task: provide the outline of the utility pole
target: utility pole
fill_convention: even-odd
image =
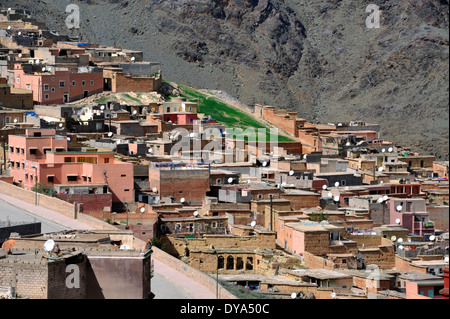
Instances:
[[[269,226],[270,231],[272,231],[273,215],[273,195],[271,194],[269,195],[270,201],[270,224],[269,222],[270,228]]]

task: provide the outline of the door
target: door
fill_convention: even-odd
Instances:
[[[63,103],[65,103],[69,102],[69,94],[64,94],[63,99]]]
[[[89,95],[89,91],[85,90],[84,89],[83,94],[84,98],[88,97]]]

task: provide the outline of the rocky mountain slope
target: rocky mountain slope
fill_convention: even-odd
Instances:
[[[249,105],[263,103],[296,111],[309,121],[338,121],[363,120],[382,124],[382,136],[398,144],[426,154],[434,154],[441,159],[448,159],[449,149],[448,113],[449,87],[448,81],[449,55],[449,0],[174,0],[1,0],[2,5],[26,8],[51,28],[67,34],[81,34],[85,40],[107,45],[113,45],[146,51],[146,60],[161,62],[164,75],[171,80],[201,89],[221,89]],[[69,14],[65,12],[65,6],[72,3],[79,5],[81,12],[81,30],[67,30],[64,21]],[[381,11],[381,28],[367,28],[365,22],[368,14],[365,10],[370,3],[378,5]]]

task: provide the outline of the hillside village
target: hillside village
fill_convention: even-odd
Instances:
[[[277,106],[261,105],[245,106],[236,101],[222,99],[220,93],[201,91],[168,81],[159,61],[144,61],[142,51],[93,44],[49,30],[25,11],[2,8],[0,12],[0,114],[1,164],[0,193],[51,209],[56,209],[71,218],[87,220],[102,229],[88,233],[70,232],[48,234],[0,225],[1,244],[13,240],[16,246],[0,251],[0,286],[11,294],[11,262],[28,269],[33,258],[41,271],[50,277],[51,259],[40,248],[51,237],[60,247],[60,262],[92,263],[95,274],[99,256],[139,256],[140,260],[133,273],[141,290],[138,295],[131,288],[128,297],[151,298],[152,247],[156,247],[216,281],[238,298],[343,299],[448,299],[449,193],[449,162],[437,161],[433,155],[415,153],[406,145],[397,145],[383,138],[381,125],[366,122],[351,113],[346,123],[313,123],[283,109],[283,100]],[[100,293],[84,285],[74,293],[66,289],[64,294],[44,283],[46,294],[36,293],[42,286],[30,287],[25,278],[18,276],[14,285],[15,294],[30,298],[100,298]],[[99,272],[99,285],[106,284],[112,275]],[[115,297],[113,289],[104,289],[103,297]],[[35,261],[40,254],[47,263]],[[93,269],[86,266],[85,274]],[[15,255],[11,252],[26,251]]]

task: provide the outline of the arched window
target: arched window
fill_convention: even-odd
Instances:
[[[246,261],[246,270],[253,270],[253,259],[252,257],[248,257]]]
[[[234,268],[234,258],[232,256],[228,256],[227,258],[227,262],[226,269],[229,270],[233,270]]]
[[[236,270],[242,270],[244,267],[243,258],[241,257],[237,257],[236,262]]]
[[[224,258],[223,256],[219,256],[218,259],[218,267],[219,269],[223,269],[224,267]]]

